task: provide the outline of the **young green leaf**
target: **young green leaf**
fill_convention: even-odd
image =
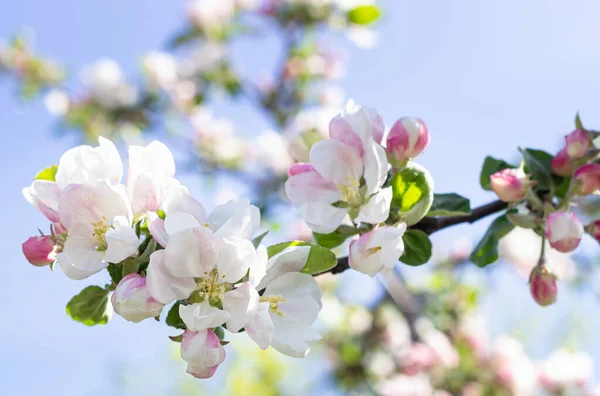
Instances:
[[[470,260],[480,267],[484,267],[494,262],[498,259],[498,252],[497,247],[499,240],[513,230],[515,226],[507,219],[506,215],[501,215],[493,221],[483,237],[470,255]]]
[[[554,192],[554,183],[552,177],[551,161],[553,157],[544,151],[532,149],[520,149],[525,161],[527,169],[531,174],[531,178],[538,181],[540,186],[548,189],[552,192]]]
[[[111,278],[111,279],[116,286],[120,282],[123,277],[123,271],[122,266],[121,264],[109,263],[107,269]]]
[[[404,245],[405,249],[403,254],[400,258],[400,261],[411,266],[418,266],[427,263],[431,257],[432,253],[432,245],[428,235],[419,230],[407,230],[403,236]]]
[[[467,215],[471,213],[470,200],[455,193],[447,193],[445,194],[434,194],[434,198],[433,203],[427,215],[428,216],[448,216]]]
[[[328,248],[334,248],[340,245],[345,242],[348,237],[359,234],[360,231],[356,228],[351,226],[343,225],[336,230],[332,233],[328,234],[313,233],[313,237],[315,241],[321,246]]]
[[[583,125],[580,117],[579,112],[577,112],[575,118],[575,125],[576,129],[581,130],[585,130],[584,126]]]
[[[180,301],[176,301],[168,312],[166,320],[166,324],[172,327],[185,330],[186,326],[182,320],[179,313],[179,307],[183,303]]]
[[[110,312],[108,309],[108,297],[109,291],[98,286],[88,286],[70,300],[66,307],[66,312],[72,319],[87,326],[93,326],[99,324],[106,324],[110,318]]]
[[[42,180],[55,181],[55,177],[58,170],[58,166],[57,165],[53,165],[51,166],[46,168],[41,171],[36,175],[35,180]]]
[[[397,172],[392,178],[390,182],[393,191],[392,206],[398,210],[398,214],[404,218],[407,225],[411,225],[415,224],[425,216],[431,207],[433,200],[433,181],[428,171],[420,165],[413,163],[409,163],[406,167]]]
[[[252,239],[252,242],[255,248],[258,248],[264,238],[269,232],[268,230],[263,233]]]
[[[381,10],[377,6],[368,4],[366,5],[361,5],[351,9],[348,12],[348,20],[352,23],[362,25],[368,25],[373,23],[378,20],[381,16]]]
[[[267,249],[269,258],[289,247],[294,246],[310,246],[310,249],[307,261],[305,265],[300,272],[312,275],[324,272],[334,267],[337,263],[337,259],[334,253],[328,249],[320,246],[314,245],[301,241],[291,241],[289,242],[285,242],[270,246]]]
[[[480,184],[483,189],[490,191],[492,190],[490,180],[491,175],[504,169],[511,168],[515,168],[517,167],[508,163],[503,160],[494,158],[490,156],[487,156],[484,161],[480,174]]]

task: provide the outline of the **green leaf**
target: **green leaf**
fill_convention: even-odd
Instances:
[[[467,215],[471,213],[470,200],[455,193],[447,193],[445,194],[434,194],[434,198],[433,203],[427,215],[430,216],[446,216]]]
[[[431,257],[432,253],[432,245],[430,239],[423,231],[417,230],[408,230],[403,234],[404,247],[405,249],[403,254],[400,258],[400,261],[411,266],[418,266],[427,263]]]
[[[130,274],[137,273],[139,269],[140,265],[140,262],[136,259],[138,258],[130,257],[123,261],[122,272],[123,277],[124,277]]]
[[[251,240],[255,248],[258,248],[264,238],[269,232],[268,230]]]
[[[585,129],[582,123],[579,113],[577,111],[575,118],[575,125],[576,129],[581,130],[585,130]]]
[[[91,326],[99,324],[106,324],[110,318],[110,311],[107,310],[108,304],[108,299],[109,291],[98,286],[88,286],[70,300],[66,307],[67,314],[74,320],[88,326]]]
[[[531,174],[531,178],[538,181],[540,187],[546,188],[553,192],[554,192],[554,184],[552,178],[552,170],[551,165],[552,155],[540,150],[530,149],[520,149],[525,161],[527,169]]]
[[[174,49],[179,47],[192,41],[193,41],[199,37],[201,33],[199,30],[193,29],[187,29],[178,33],[173,37],[169,40],[168,45],[169,48]]]
[[[555,195],[559,198],[564,198],[566,195],[568,191],[571,181],[571,177],[562,177],[554,175],[553,176],[553,181],[556,187],[556,190]]]
[[[166,320],[166,324],[172,327],[185,330],[186,326],[182,320],[179,313],[179,306],[182,305],[182,301],[176,301],[168,312]]]
[[[420,165],[413,163],[409,163],[406,167],[398,171],[392,178],[390,182],[393,191],[392,206],[398,209],[399,214],[404,217],[405,222],[409,225],[413,225],[419,221],[426,215],[430,208],[433,201],[433,181],[428,171]]]
[[[480,267],[484,267],[494,262],[498,259],[498,252],[497,247],[499,240],[513,230],[515,226],[507,219],[506,215],[501,215],[493,221],[483,237],[471,254],[470,260]]]
[[[348,12],[348,20],[352,23],[362,25],[368,25],[373,23],[380,18],[382,13],[380,9],[376,5],[361,5],[351,9]]]
[[[219,339],[219,340],[223,340],[225,337],[225,335],[223,327],[220,326],[215,328],[214,327],[213,331],[215,334]]]
[[[301,270],[301,272],[312,275],[324,272],[334,267],[337,263],[337,259],[334,253],[328,249],[320,246],[310,244],[303,241],[292,241],[288,242],[285,242],[270,246],[267,249],[269,258],[289,247],[296,246],[311,246],[306,264]]]
[[[111,278],[111,279],[116,286],[120,282],[123,277],[123,272],[122,265],[113,263],[109,263],[107,269]]]
[[[480,184],[483,189],[490,191],[492,190],[491,188],[490,177],[491,175],[504,169],[511,168],[515,168],[517,167],[508,163],[503,160],[497,159],[490,156],[487,156],[484,161],[480,174]]]
[[[58,166],[57,165],[53,165],[51,166],[46,168],[41,171],[35,176],[35,180],[42,180],[55,181],[55,177],[58,170]]]
[[[359,234],[360,231],[356,228],[351,226],[346,225],[342,225],[336,230],[332,233],[328,234],[313,233],[313,237],[317,243],[321,246],[328,248],[334,248],[340,245],[345,242],[348,237]]]
[[[177,336],[169,336],[169,340],[170,338],[173,342],[182,343],[183,333]]]

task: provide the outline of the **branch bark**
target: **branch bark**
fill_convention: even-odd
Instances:
[[[476,208],[468,215],[444,217],[425,217],[418,223],[408,228],[420,230],[429,235],[433,233],[452,226],[464,223],[473,223],[483,218],[506,209],[509,205],[501,200],[497,200]],[[340,257],[338,260],[337,265],[328,271],[322,273],[320,274],[327,273],[338,274],[350,268],[349,265],[348,257]]]

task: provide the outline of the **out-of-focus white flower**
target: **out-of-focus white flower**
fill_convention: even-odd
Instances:
[[[489,337],[487,327],[483,316],[475,314],[471,314],[461,318],[458,328],[458,335],[466,341],[475,355],[480,356],[487,350],[489,342]]]
[[[541,237],[531,230],[521,228],[517,227],[506,236],[500,240],[499,247],[499,255],[514,265],[521,275],[528,277],[532,269],[537,263],[539,259],[541,246]],[[547,241],[546,256],[546,265],[562,280],[569,280],[574,278],[576,274],[576,265],[569,255],[562,254],[555,250],[549,248],[549,244]]]
[[[276,174],[285,174],[290,166],[294,161],[288,149],[286,141],[276,132],[269,130],[260,134],[252,146],[254,148],[253,153],[254,158],[257,163],[272,169]]]
[[[396,375],[378,384],[377,387],[380,395],[385,396],[429,396],[433,394],[433,389],[430,378],[426,374],[422,373],[414,376],[402,375]]]
[[[135,86],[129,84],[125,81],[125,77],[119,65],[113,59],[104,58],[91,65],[84,67],[81,72],[81,79],[84,85],[94,99],[107,108],[113,108],[121,106],[131,106],[138,100],[138,92]]]
[[[361,307],[357,307],[351,311],[348,316],[348,322],[350,329],[351,334],[358,335],[366,332],[372,328],[373,324],[373,315],[367,310]]]
[[[336,108],[322,107],[316,107],[299,112],[285,129],[284,134],[289,143],[291,152],[298,161],[309,161],[309,152],[313,144],[321,140],[328,138],[328,130],[330,121],[338,112]]]
[[[534,365],[529,359],[523,348],[522,344],[513,338],[506,336],[501,336],[494,341],[490,358],[490,362],[496,373],[498,380],[514,392],[514,394],[525,396],[533,395],[537,382],[537,373]]]
[[[375,376],[379,378],[386,378],[393,374],[396,368],[394,361],[390,355],[382,351],[376,351],[368,356],[366,364],[368,371]]]
[[[208,30],[221,29],[231,21],[235,13],[235,7],[236,5],[234,0],[194,0],[187,6],[187,15],[190,22],[200,29]]]
[[[457,366],[459,362],[459,357],[457,352],[446,335],[435,328],[432,323],[428,320],[421,318],[416,322],[415,326],[424,344],[425,344],[432,348],[436,353],[442,366],[446,368],[453,368]]]
[[[379,41],[379,37],[377,33],[371,29],[366,27],[360,26],[350,26],[346,31],[347,38],[360,48],[366,49],[374,47],[378,45]]]
[[[69,109],[70,101],[67,93],[63,91],[59,90],[51,90],[44,98],[44,103],[46,108],[50,114],[57,116],[62,116],[66,114]]]
[[[172,55],[163,52],[153,51],[145,56],[142,61],[142,66],[151,83],[163,89],[168,89],[176,82],[178,77],[177,70],[177,63],[175,59]]]
[[[194,52],[187,58],[178,64],[178,70],[180,75],[185,78],[193,78],[196,74],[208,71],[212,69],[226,59],[227,53],[227,47],[221,44],[213,42],[208,42],[198,50]]]
[[[573,352],[562,349],[559,349],[551,354],[549,358],[543,362],[540,368],[540,379],[543,384],[550,389],[557,389],[582,388],[587,385],[593,377],[593,361],[589,354],[581,352]]]

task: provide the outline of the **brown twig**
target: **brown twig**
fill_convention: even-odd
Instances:
[[[473,223],[492,214],[502,211],[508,207],[507,203],[497,200],[473,209],[469,215],[442,217],[425,217],[418,223],[408,228],[413,229],[420,230],[429,235],[437,231],[456,225],[464,223]],[[337,265],[324,273],[328,273],[337,274],[349,269],[348,257],[340,257],[338,260]]]

